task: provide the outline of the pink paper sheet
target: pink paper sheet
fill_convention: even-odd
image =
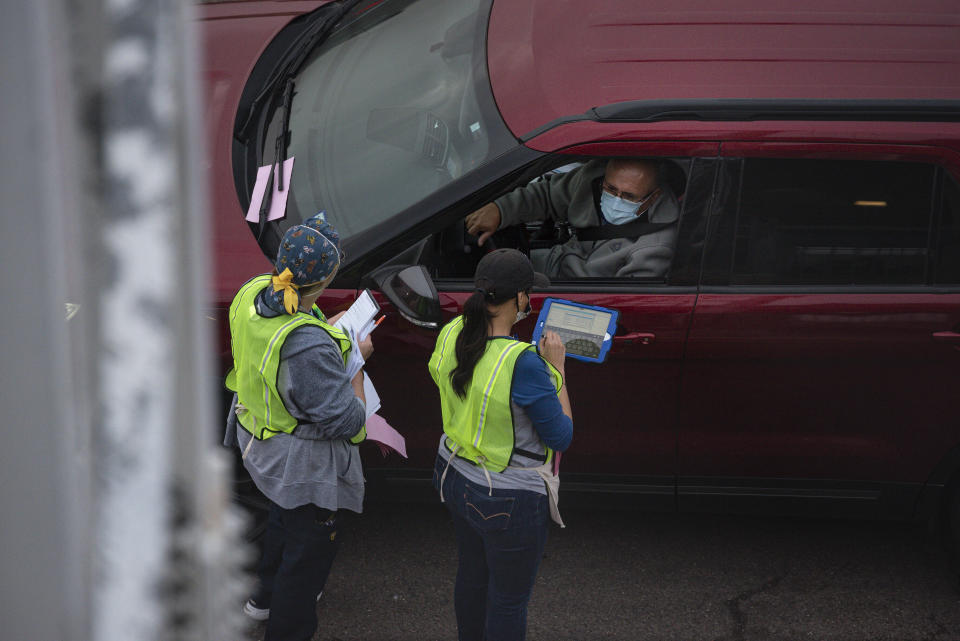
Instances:
[[[267,218],[268,221],[276,220],[284,217],[288,195],[290,190],[290,180],[292,173],[294,156],[285,160],[282,164],[284,191],[278,191],[278,181],[274,175],[272,198]],[[253,191],[251,195],[251,201],[246,216],[247,221],[253,223],[259,222],[259,215],[271,169],[273,165],[258,167],[257,175]]]
[[[393,428],[381,417],[374,412],[366,421],[367,440],[372,440],[391,448],[405,458],[408,458],[406,448],[404,437]]]

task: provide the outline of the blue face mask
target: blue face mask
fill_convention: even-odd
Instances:
[[[601,195],[600,204],[601,212],[606,220],[612,224],[617,225],[623,224],[631,221],[635,219],[639,207],[639,203],[632,203],[621,198],[602,191]]]

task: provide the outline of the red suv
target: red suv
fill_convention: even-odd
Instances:
[[[670,269],[661,277],[556,279],[546,295],[619,309],[616,341],[604,365],[570,362],[568,377],[576,419],[575,443],[564,461],[564,491],[659,509],[852,515],[904,519],[949,515],[960,532],[960,284],[960,11],[948,2],[816,2],[799,5],[752,0],[724,10],[696,0],[632,3],[609,0],[369,0],[337,2],[277,1],[214,2],[202,6],[220,319],[240,283],[268,265],[285,228],[324,208],[343,236],[347,263],[321,303],[328,310],[345,309],[360,288],[371,287],[388,316],[375,335],[378,353],[368,366],[383,399],[383,415],[406,436],[411,460],[368,458],[370,478],[416,482],[432,463],[441,426],[438,398],[426,367],[439,325],[458,313],[482,250],[464,230],[463,217],[502,194],[595,159],[656,158],[681,207]],[[295,157],[285,220],[244,222],[258,166]],[[500,230],[493,242],[536,254],[566,240],[564,226],[538,222]],[[530,336],[533,318],[519,325],[520,336]]]

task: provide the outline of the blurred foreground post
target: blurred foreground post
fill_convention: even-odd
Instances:
[[[35,641],[185,639],[212,641],[237,637],[240,595],[238,520],[227,499],[227,461],[214,445],[223,420],[213,413],[214,390],[204,309],[211,276],[203,179],[202,116],[195,74],[197,50],[189,3],[157,0],[38,0],[7,5],[2,23],[2,212],[0,228],[4,314],[0,343],[4,445],[1,449],[0,606],[5,638]]]

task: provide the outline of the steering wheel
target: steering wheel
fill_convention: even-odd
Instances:
[[[437,262],[436,267],[437,273],[447,277],[472,277],[479,260],[488,253],[502,247],[514,247],[529,256],[529,243],[525,228],[521,225],[498,231],[481,246],[477,244],[478,237],[467,233],[465,223],[461,220],[441,232],[435,258]]]
[[[530,248],[529,238],[524,225],[520,224],[498,230],[486,240],[483,246],[478,246],[478,236],[474,236],[466,232],[465,225],[461,223],[460,227],[464,240],[464,246],[476,247],[478,251],[484,255],[499,248],[514,248],[529,256]]]

